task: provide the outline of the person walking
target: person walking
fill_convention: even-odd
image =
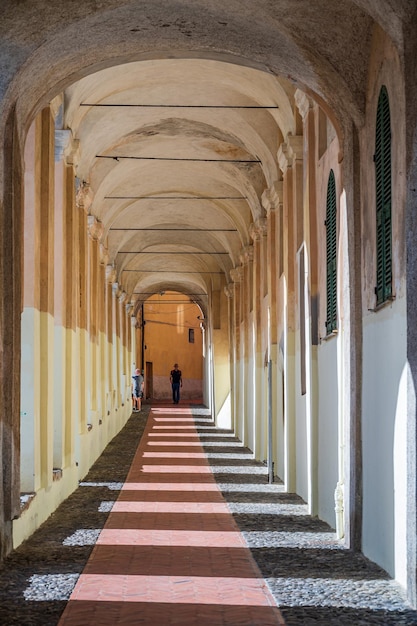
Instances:
[[[132,377],[132,385],[133,411],[138,413],[141,409],[141,402],[143,395],[144,382],[144,378],[142,374],[140,369],[136,369],[135,373]]]
[[[180,389],[182,386],[182,374],[178,367],[178,363],[174,363],[174,369],[170,373],[170,380],[172,388],[172,395],[174,404],[178,404],[180,399]]]

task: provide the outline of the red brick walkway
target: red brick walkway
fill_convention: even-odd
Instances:
[[[277,626],[284,622],[266,585],[262,578],[216,484],[202,447],[189,408],[155,408],[151,411],[146,428],[125,484],[100,535],[85,569],[78,581],[58,626],[128,626],[132,625],[167,626],[221,626],[225,625],[248,626]]]

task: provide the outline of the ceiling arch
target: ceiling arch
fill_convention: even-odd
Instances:
[[[362,124],[367,67],[374,20],[387,25],[383,7],[393,18],[393,36],[400,39],[399,24],[411,10],[410,0],[398,0],[396,9],[390,0],[350,0],[329,5],[328,0],[274,0],[229,0],[146,0],[104,0],[99,5],[93,0],[77,3],[60,0],[49,3],[15,3],[5,0],[0,55],[7,60],[0,78],[0,93],[5,94],[1,123],[15,103],[17,119],[22,138],[35,113],[59,93],[64,92],[64,129],[69,128],[78,143],[77,176],[82,186],[90,190],[89,211],[102,225],[103,245],[107,247],[109,260],[129,297],[134,296],[139,284],[187,286],[188,276],[193,271],[207,294],[226,280],[230,269],[237,265],[240,249],[250,242],[250,224],[264,217],[261,195],[280,178],[276,156],[280,143],[296,131],[293,98],[296,87],[308,92],[340,119]],[[163,261],[170,254],[179,267],[174,271]],[[147,230],[131,230],[138,224]],[[210,254],[219,247],[223,254]]]
[[[69,3],[65,0],[56,0],[52,3],[17,3],[5,0],[1,26],[2,56],[9,56],[9,63],[5,64],[0,91],[9,94],[11,103],[24,89],[26,97],[18,102],[18,115],[22,122],[30,118],[60,91],[81,78],[106,67],[131,61],[164,58],[196,58],[217,59],[287,77],[298,87],[315,93],[340,115],[347,114],[358,122],[364,105],[363,96],[366,80],[366,63],[374,19],[383,24],[397,36],[402,19],[412,12],[412,0],[399,0],[393,8],[391,0],[381,0],[376,8],[375,0],[349,1],[329,4],[326,0],[300,0],[295,4],[286,0],[276,0],[273,4],[268,0],[231,0],[227,3],[217,0],[176,0],[172,2],[153,0],[141,4],[133,0],[106,0],[98,5],[91,0],[80,3]],[[394,18],[387,22],[388,13]]]
[[[191,273],[203,277],[201,288],[207,296],[222,281],[228,283],[230,270],[239,265],[242,248],[249,245],[251,225],[265,215],[261,201],[262,193],[280,177],[276,155],[284,136],[296,132],[292,99],[295,89],[287,81],[254,69],[217,61],[169,59],[131,63],[121,67],[110,68],[83,79],[67,89],[62,100],[64,109],[63,126],[70,129],[79,147],[76,163],[77,176],[89,190],[89,211],[102,225],[102,243],[107,249],[108,262],[116,269],[117,282],[131,299],[140,292],[144,280],[159,289],[168,283],[178,290]],[[153,283],[148,280],[150,275],[155,275]]]

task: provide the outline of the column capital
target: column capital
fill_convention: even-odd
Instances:
[[[285,175],[288,168],[292,166],[292,162],[287,143],[282,143],[279,148],[277,154],[277,158],[279,167],[284,175]]]
[[[267,234],[267,218],[259,218],[258,220],[250,225],[249,232],[250,235],[254,241],[258,240]]]
[[[64,159],[66,165],[76,166],[78,164],[79,156],[79,140],[74,139],[71,129],[55,129],[54,154],[54,159],[56,163]]]
[[[54,158],[55,162],[61,161],[64,157],[64,155],[68,145],[71,141],[72,137],[72,133],[70,129],[55,129],[54,148]]]
[[[227,298],[232,298],[234,294],[234,286],[233,284],[229,284],[224,287],[224,292]]]
[[[88,213],[88,212],[93,200],[93,195],[89,183],[85,181],[81,181],[78,179],[78,186],[76,192],[76,206],[81,209]]]
[[[303,135],[287,135],[287,144],[290,151],[293,165],[296,160],[303,160],[304,140]]]
[[[238,283],[242,281],[243,279],[243,268],[242,266],[238,266],[238,267],[231,269],[229,273],[233,283]]]
[[[295,102],[304,123],[309,111],[314,107],[314,101],[306,95],[307,94],[299,89],[295,90],[294,98]]]
[[[107,264],[105,270],[105,277],[107,282],[110,283],[115,283],[116,273],[116,271],[113,265]]]
[[[303,151],[304,143],[302,135],[288,135],[286,142],[281,144],[278,150],[277,157],[279,166],[284,175],[289,167],[293,166],[296,160],[303,160]]]
[[[103,224],[93,215],[87,215],[87,227],[88,233],[91,239],[95,240],[99,240],[103,237],[104,229]]]
[[[108,262],[108,258],[109,256],[107,247],[102,243],[100,241],[99,248],[99,260],[101,265],[103,265],[107,266]]]
[[[277,181],[269,188],[265,189],[262,195],[262,204],[268,214],[272,211],[278,209],[283,202],[283,180]]]
[[[239,257],[242,264],[246,264],[250,262],[251,261],[253,261],[254,253],[253,245],[252,244],[244,247],[240,252]]]

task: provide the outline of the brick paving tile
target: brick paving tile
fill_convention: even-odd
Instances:
[[[275,626],[284,622],[272,596],[258,569],[218,488],[197,433],[191,413],[188,409],[176,410],[177,418],[165,409],[159,408],[152,411],[126,481],[91,554],[88,563],[79,578],[60,621],[59,626],[131,626],[138,624],[157,626],[241,626]]]

